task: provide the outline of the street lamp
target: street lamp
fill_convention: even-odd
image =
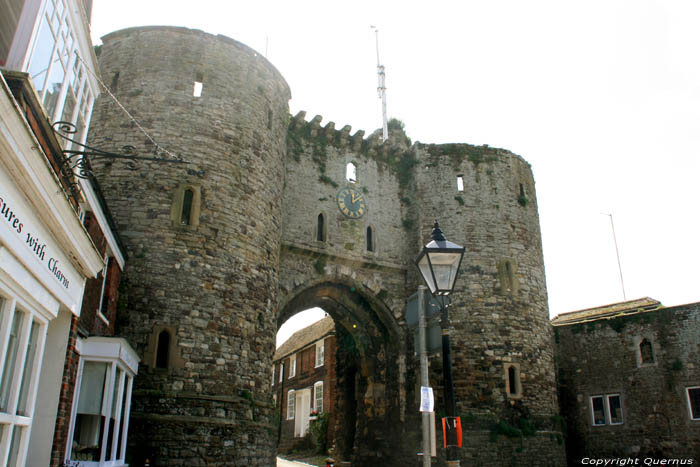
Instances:
[[[452,374],[450,350],[450,339],[448,331],[448,300],[456,282],[465,248],[446,240],[436,219],[431,236],[432,241],[425,245],[415,262],[432,295],[439,301],[441,308],[441,326],[444,390],[446,419],[454,423],[456,410]],[[450,440],[446,440],[448,466],[459,466],[459,461],[456,451],[457,443],[455,437],[456,431],[452,429],[447,432],[451,433]]]

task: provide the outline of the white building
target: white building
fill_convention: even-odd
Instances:
[[[59,140],[50,123],[66,120],[75,126],[74,140],[84,143],[94,101],[99,92],[96,61],[89,35],[90,0],[0,0],[0,173],[0,465],[61,465],[64,460],[73,460],[75,465],[124,465],[132,381],[138,367],[138,356],[124,339],[77,334],[88,278],[101,287],[99,305],[86,311],[97,317],[102,336],[114,331],[113,317],[102,312],[109,268],[118,268],[117,281],[125,260],[98,191],[91,181],[61,171],[66,158],[61,150],[70,149],[73,143]],[[83,222],[88,211],[100,234],[99,246]],[[69,400],[67,409],[61,406],[61,398]],[[94,331],[88,319],[87,332]]]

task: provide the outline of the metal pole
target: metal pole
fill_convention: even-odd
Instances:
[[[626,300],[626,295],[623,278],[621,266],[619,253],[618,246],[616,239],[616,237],[613,219],[613,215],[604,213],[602,214],[609,216],[611,224],[613,236],[616,252],[617,259],[620,278],[623,295],[623,300],[627,301]]]
[[[456,406],[455,402],[450,349],[450,343],[448,315],[449,296],[442,296],[441,305],[441,327],[442,343],[443,371],[444,387],[445,409],[447,417],[455,417],[456,413]],[[447,439],[447,467],[458,467],[460,463],[457,453],[456,443],[456,439]],[[449,433],[455,433],[455,430],[449,430]]]
[[[418,320],[419,342],[420,372],[421,382],[421,386],[425,387],[429,387],[428,362],[426,336],[425,303],[425,295],[426,287],[421,284],[418,288]],[[430,412],[422,412],[423,458],[423,467],[430,467],[431,463],[430,428]]]

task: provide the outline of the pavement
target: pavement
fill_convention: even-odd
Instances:
[[[277,467],[307,467],[311,464],[308,464],[300,462],[296,462],[283,459],[279,457],[277,457]]]

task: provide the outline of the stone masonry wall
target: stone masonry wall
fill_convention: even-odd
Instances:
[[[305,307],[322,306],[333,317],[342,340],[337,351],[348,358],[338,368],[338,400],[345,420],[352,421],[338,449],[358,465],[404,465],[414,454],[412,414],[417,413],[412,331],[407,329],[403,318],[407,299],[420,283],[413,260],[428,239],[433,220],[437,217],[447,238],[468,248],[450,310],[456,400],[467,432],[479,436],[496,424],[532,423],[548,450],[527,450],[529,465],[555,465],[550,459],[564,459],[553,422],[558,412],[554,379],[552,331],[548,321],[543,261],[533,178],[528,163],[508,151],[465,145],[413,145],[397,122],[392,123],[389,141],[380,143],[378,133],[350,135],[350,126],[337,130],[332,122],[321,128],[321,116],[305,122],[303,114],[288,120],[289,91],[282,77],[263,57],[231,39],[182,28],[150,27],[118,31],[103,38],[100,60],[102,76],[117,97],[157,142],[157,148],[106,94],[95,105],[90,143],[111,149],[130,143],[140,152],[175,153],[189,161],[187,165],[143,163],[139,172],[121,163],[96,164],[98,176],[130,257],[124,273],[123,312],[118,331],[127,336],[144,359],[135,383],[129,453],[133,465],[221,465],[233,457],[243,465],[272,465],[275,435],[270,370],[277,325]],[[462,451],[463,458],[506,465],[520,440],[500,439],[494,454],[476,446]],[[336,196],[343,187],[353,187],[366,199],[367,213],[353,220],[339,212]],[[175,354],[168,369],[154,368],[155,330],[171,329]],[[185,189],[194,193],[193,218],[182,224],[181,215]],[[519,392],[509,395],[506,389],[507,366],[516,368]],[[440,362],[432,360],[431,384],[441,394]],[[347,163],[357,166],[357,182],[345,180]],[[316,232],[319,213],[323,215],[326,233],[320,242]],[[204,83],[201,97],[192,96],[193,81]],[[375,242],[374,252],[366,248],[368,226]],[[457,192],[456,175],[464,177],[464,192]]]
[[[700,420],[691,420],[686,388],[700,386],[700,304],[695,303],[609,319],[602,319],[585,323],[555,327],[558,373],[562,414],[566,417],[568,428],[567,446],[569,466],[579,465],[583,457],[603,458],[624,457],[662,459],[694,459],[695,463],[700,462]],[[591,396],[620,394],[622,406],[622,424],[609,424],[594,426],[591,413]],[[653,362],[642,363],[639,346],[643,338],[652,344]]]
[[[187,160],[187,165],[143,163],[136,172],[122,163],[95,164],[99,179],[130,258],[124,272],[123,311],[118,332],[129,337],[139,355],[155,354],[153,334],[158,326],[172,329],[176,357],[168,369],[153,368],[153,360],[142,362],[134,389],[130,443],[133,466],[149,460],[151,465],[228,465],[231,458],[250,459],[246,465],[269,465],[274,455],[273,411],[269,377],[276,330],[277,284],[280,243],[281,201],[289,91],[284,79],[264,58],[246,46],[228,38],[176,27],[147,27],[122,30],[104,37],[100,57],[101,74],[115,95],[161,147],[157,148],[104,92],[95,107],[89,143],[111,149],[130,144],[143,154],[171,152]],[[184,190],[195,192],[190,223],[181,222]],[[193,96],[194,81],[204,83],[201,97]],[[183,448],[184,444],[208,447],[203,451]]]

